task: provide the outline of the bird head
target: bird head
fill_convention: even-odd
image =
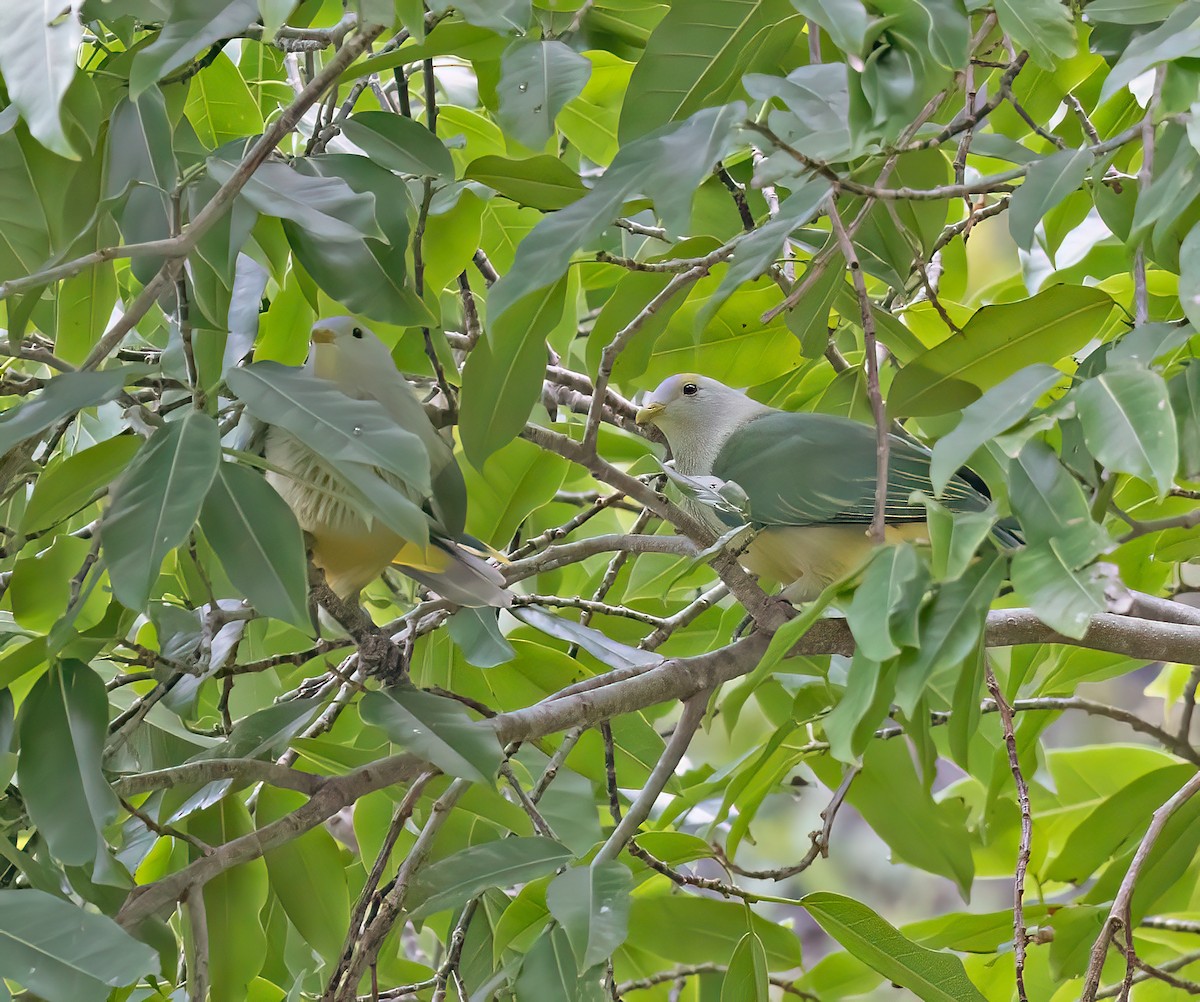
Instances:
[[[653,424],[669,437],[678,429],[712,425],[720,422],[723,417],[741,417],[744,412],[756,413],[763,408],[740,391],[729,387],[714,379],[693,373],[682,373],[667,378],[644,400],[636,416],[638,425]]]
[[[371,330],[352,317],[343,316],[318,320],[312,329],[309,361],[314,374],[322,378],[353,385],[364,379],[377,378],[380,372],[390,373],[396,370],[389,350]]]

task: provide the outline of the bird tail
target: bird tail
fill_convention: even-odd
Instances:
[[[1025,543],[1024,535],[1017,521],[1011,517],[1003,519],[994,526],[992,530],[993,537],[1003,546],[1014,549],[1022,547]]]
[[[451,539],[431,537],[428,546],[407,545],[393,558],[392,563],[408,575],[446,599],[458,605],[470,607],[492,606],[509,607],[513,596],[506,589],[503,574],[472,547],[461,545]]]

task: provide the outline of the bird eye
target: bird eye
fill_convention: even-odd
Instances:
[[[360,339],[364,336],[363,331],[360,327],[355,327],[352,331],[353,337]]]
[[[688,396],[695,395],[698,391],[698,385],[694,383],[686,383],[682,388],[683,394]]]

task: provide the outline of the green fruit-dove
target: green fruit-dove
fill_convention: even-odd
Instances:
[[[403,430],[417,437],[428,455],[428,493],[392,472],[377,469],[373,472],[419,507],[428,522],[427,539],[407,539],[363,510],[334,465],[283,428],[269,426],[264,454],[270,467],[266,477],[293,510],[302,529],[311,535],[313,561],[324,570],[329,586],[342,597],[353,596],[391,564],[456,604],[468,606],[507,606],[512,601],[501,574],[463,537],[467,502],[464,482],[450,444],[435,430],[418,398],[396,367],[387,348],[374,333],[349,316],[318,320],[311,333],[311,350],[305,367],[311,374],[331,382],[350,399],[377,401]]]
[[[684,506],[720,534],[746,520],[759,531],[740,559],[749,571],[784,586],[785,598],[805,602],[860,564],[874,545],[867,533],[874,511],[877,477],[875,428],[834,415],[788,412],[769,407],[713,379],[691,373],[667,377],[645,400],[636,417],[639,424],[654,424],[665,434],[674,458],[674,471],[694,481],[693,498],[685,498]],[[932,494],[929,451],[893,433],[890,444],[885,520],[887,541],[927,538],[926,508],[908,501],[913,490]],[[984,483],[965,469],[951,479],[940,499],[955,511],[981,511],[990,503]],[[732,513],[735,506],[745,517]]]

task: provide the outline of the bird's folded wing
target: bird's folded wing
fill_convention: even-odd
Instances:
[[[874,428],[860,423],[828,415],[776,412],[752,419],[728,438],[714,462],[712,474],[724,480],[735,481],[747,494],[752,522],[761,525],[811,525],[870,522],[874,511],[876,487],[876,452]],[[929,477],[930,457],[927,450],[893,434],[890,441],[889,470],[885,517],[889,523],[925,521],[926,509],[909,501],[913,491],[935,494]],[[956,475],[942,494],[942,502],[953,510],[983,510],[989,499],[970,483]]]

